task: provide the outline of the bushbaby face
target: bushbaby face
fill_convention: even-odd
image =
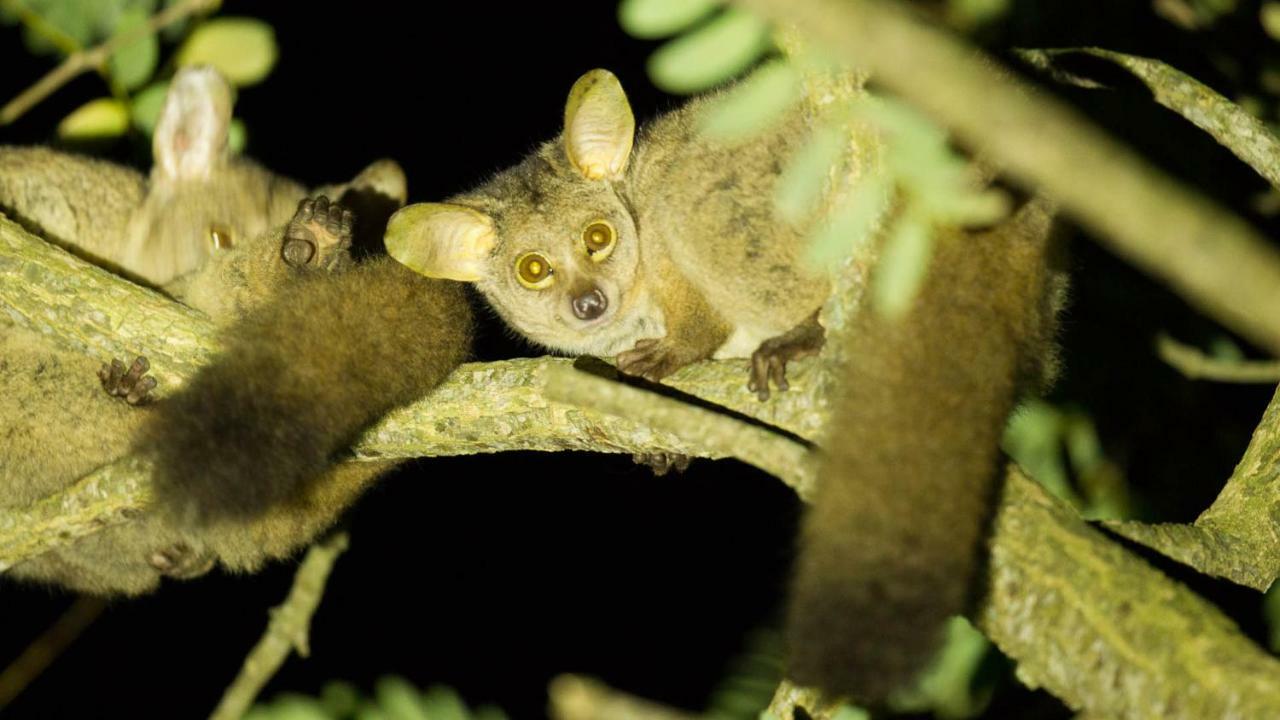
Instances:
[[[635,277],[640,266],[639,231],[621,194],[634,135],[634,119],[617,79],[605,70],[593,70],[575,82],[566,106],[564,134],[482,187],[448,202],[408,206],[391,219],[386,238],[389,253],[401,262],[425,275],[473,282],[508,323],[532,341],[562,352],[612,355],[633,346],[638,339],[663,335],[663,320]]]
[[[192,180],[155,188],[148,195],[143,210],[135,215],[129,229],[129,248],[149,260],[139,267],[148,268],[145,279],[161,284],[196,269],[214,252],[234,247],[286,221],[304,194],[303,188],[291,181],[278,177],[247,161],[231,160],[206,180]]]
[[[132,215],[121,264],[159,286],[197,268],[213,250],[228,247],[287,220],[304,191],[300,186],[275,176],[252,163],[231,158],[228,149],[228,135],[231,118],[231,87],[213,68],[196,66],[181,69],[169,86],[153,138],[153,164],[145,204]]]
[[[476,286],[511,326],[537,343],[562,352],[611,355],[634,344],[637,331],[645,326],[648,308],[635,277],[639,266],[639,246],[633,221],[616,197],[610,203],[600,202],[557,208],[550,215],[520,208],[499,215],[495,223],[498,241]]]

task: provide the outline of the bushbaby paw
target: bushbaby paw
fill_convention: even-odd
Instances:
[[[321,196],[303,199],[285,231],[281,252],[281,256],[288,265],[299,268],[308,267],[331,270],[349,261],[349,251],[353,237],[354,217],[350,210]]]
[[[130,405],[140,405],[149,402],[153,399],[151,392],[157,385],[155,378],[148,375],[149,362],[144,356],[138,356],[127,370],[119,359],[113,359],[110,364],[103,364],[97,373],[104,388],[110,396],[122,398]]]
[[[664,476],[670,471],[682,472],[686,470],[692,460],[690,456],[676,453],[660,452],[642,452],[633,454],[632,459],[636,464],[644,465],[650,468],[655,476]]]
[[[633,349],[620,353],[617,357],[617,367],[620,372],[656,382],[676,371],[688,363],[679,358],[668,343],[658,339],[644,339],[638,341]]]
[[[782,392],[790,388],[786,375],[787,362],[818,353],[825,343],[825,332],[815,319],[811,322],[803,324],[786,333],[764,341],[752,355],[748,387],[761,401],[768,400],[770,393],[770,382]]]
[[[171,546],[152,552],[148,557],[149,564],[164,576],[180,579],[188,579],[200,576],[212,569],[216,559],[212,553],[205,551],[198,552],[185,543],[180,542]]]

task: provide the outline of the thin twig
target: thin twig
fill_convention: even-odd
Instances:
[[[5,708],[27,687],[47,669],[101,614],[107,603],[100,597],[79,596],[72,604],[53,624],[24,650],[21,655],[0,673],[0,709]]]
[[[143,24],[134,26],[115,35],[94,48],[73,52],[56,67],[0,109],[0,125],[11,124],[37,104],[85,71],[100,69],[115,51],[141,38],[154,33],[182,19],[218,5],[219,0],[186,0],[168,7],[150,18]]]
[[[265,633],[246,658],[239,674],[225,692],[209,720],[239,720],[250,707],[261,690],[283,663],[291,651],[296,651],[301,658],[309,655],[309,630],[312,617],[322,598],[326,583],[337,557],[348,548],[348,535],[340,531],[311,547],[297,571],[292,589],[284,602],[271,610],[269,624]]]
[[[1280,187],[1280,139],[1270,131],[1264,122],[1202,83],[1161,61],[1098,48],[1087,47],[1064,49],[1025,49],[1016,51],[1019,57],[1061,82],[1094,89],[1107,87],[1101,83],[1066,70],[1057,64],[1058,58],[1079,55],[1090,56],[1106,60],[1124,69],[1140,80],[1151,91],[1154,101],[1177,113],[1207,133],[1276,187]]]
[[[1253,361],[1223,360],[1209,357],[1196,348],[1182,343],[1166,335],[1161,335],[1157,340],[1157,351],[1162,360],[1190,379],[1197,380],[1201,379],[1232,383],[1245,383],[1272,384],[1280,382],[1280,361]]]
[[[76,40],[48,21],[44,17],[28,8],[22,0],[0,0],[0,7],[17,15],[22,25],[29,30],[56,47],[65,56],[81,50],[81,46]]]

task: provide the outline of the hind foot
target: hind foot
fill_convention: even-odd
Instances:
[[[816,311],[810,318],[786,333],[764,341],[752,355],[748,388],[755,393],[762,402],[769,398],[771,381],[781,392],[790,388],[786,376],[786,365],[790,361],[818,353],[825,344],[825,331],[819,322]]]
[[[198,552],[185,543],[181,542],[152,553],[148,556],[148,563],[164,576],[180,579],[189,579],[203,575],[213,568],[216,558],[211,552]]]
[[[646,466],[651,469],[655,476],[663,476],[671,471],[682,472],[686,470],[692,460],[690,456],[676,453],[658,452],[650,453],[633,453],[632,460],[637,464]]]
[[[110,364],[103,364],[97,373],[104,389],[109,395],[124,399],[127,404],[136,406],[147,403],[154,399],[150,392],[158,385],[156,379],[148,375],[149,361],[143,356],[138,356],[127,370],[121,360],[113,359]]]

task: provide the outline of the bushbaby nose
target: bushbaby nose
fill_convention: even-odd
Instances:
[[[605,295],[597,288],[593,288],[586,292],[573,298],[571,304],[575,316],[582,320],[593,320],[601,316],[607,308],[608,303]]]

